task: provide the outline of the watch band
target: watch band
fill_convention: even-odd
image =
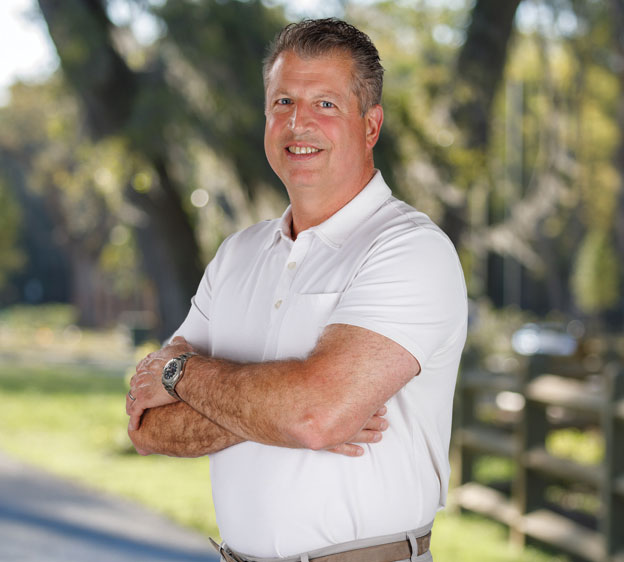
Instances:
[[[169,360],[163,368],[162,375],[162,384],[169,394],[178,400],[183,401],[176,391],[175,388],[182,378],[184,376],[186,363],[189,358],[199,354],[193,352],[186,352]]]

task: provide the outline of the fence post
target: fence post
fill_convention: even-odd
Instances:
[[[512,496],[521,520],[522,516],[543,506],[545,492],[547,483],[541,475],[528,467],[526,453],[536,446],[544,447],[548,428],[545,407],[526,398],[527,394],[526,388],[532,380],[548,371],[549,361],[547,356],[538,354],[529,357],[528,365],[522,376],[521,392],[525,399],[525,405],[518,429],[518,437],[520,441],[516,456],[516,477],[513,483]],[[528,540],[522,530],[521,524],[512,529],[510,538],[517,545],[524,546]]]
[[[477,364],[477,358],[474,352],[466,352],[462,358],[457,386],[457,391],[455,396],[454,413],[454,427],[455,437],[459,442],[460,446],[456,452],[455,461],[455,469],[458,469],[458,480],[457,485],[460,486],[468,482],[472,481],[474,476],[473,467],[475,455],[469,448],[463,446],[461,434],[461,428],[471,427],[475,420],[475,398],[474,393],[469,387],[468,381],[470,377],[470,374]]]
[[[603,464],[604,474],[602,493],[602,507],[603,511],[600,523],[600,529],[605,541],[605,553],[608,560],[617,553],[624,557],[624,369],[619,362],[613,361],[605,367],[606,402],[602,418],[605,443],[605,456]]]

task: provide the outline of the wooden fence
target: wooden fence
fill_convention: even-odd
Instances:
[[[526,367],[518,373],[495,374],[468,367],[461,374],[456,395],[456,415],[453,442],[453,463],[459,482],[453,493],[454,500],[461,508],[492,518],[509,526],[511,540],[520,543],[535,542],[571,556],[573,560],[585,560],[593,562],[624,562],[624,368],[620,360],[612,360],[595,373],[579,367],[580,361],[560,360],[537,355],[530,358]],[[590,427],[601,434],[604,444],[604,456],[599,465],[589,465],[554,456],[546,448],[547,435],[551,430],[565,426]],[[484,455],[511,459],[513,474],[508,481],[480,484],[475,481],[475,463]],[[565,490],[580,488],[596,507],[593,514],[566,509],[552,500],[553,485]],[[513,407],[504,408],[506,401]]]

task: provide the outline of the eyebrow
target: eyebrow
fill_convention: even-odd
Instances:
[[[319,97],[331,97],[336,99],[342,99],[343,97],[342,95],[335,92],[329,91],[322,91],[316,96]]]
[[[322,90],[317,92],[313,92],[311,97],[316,98],[330,98],[336,100],[343,100],[345,99],[343,95],[337,92],[329,90]],[[271,98],[283,98],[281,97],[289,98],[298,97],[293,94],[285,90],[280,89],[271,94]]]

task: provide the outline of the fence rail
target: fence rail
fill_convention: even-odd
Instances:
[[[482,514],[509,526],[511,540],[518,543],[536,542],[570,555],[575,559],[593,562],[624,562],[624,368],[621,361],[612,361],[598,372],[589,373],[579,368],[576,361],[565,362],[538,355],[530,358],[527,368],[516,374],[496,374],[469,368],[462,372],[458,386],[453,444],[453,459],[460,480],[453,496],[456,503],[463,509]],[[599,465],[589,465],[552,455],[547,449],[546,440],[550,431],[567,426],[590,427],[600,432],[604,443],[604,456]],[[549,489],[553,486],[582,487],[598,507],[591,516],[564,509],[549,499]],[[514,469],[510,481],[485,485],[475,481],[475,463],[483,455],[511,459]],[[515,399],[511,412],[497,405],[495,398],[502,393]],[[479,412],[486,404],[486,416]]]

